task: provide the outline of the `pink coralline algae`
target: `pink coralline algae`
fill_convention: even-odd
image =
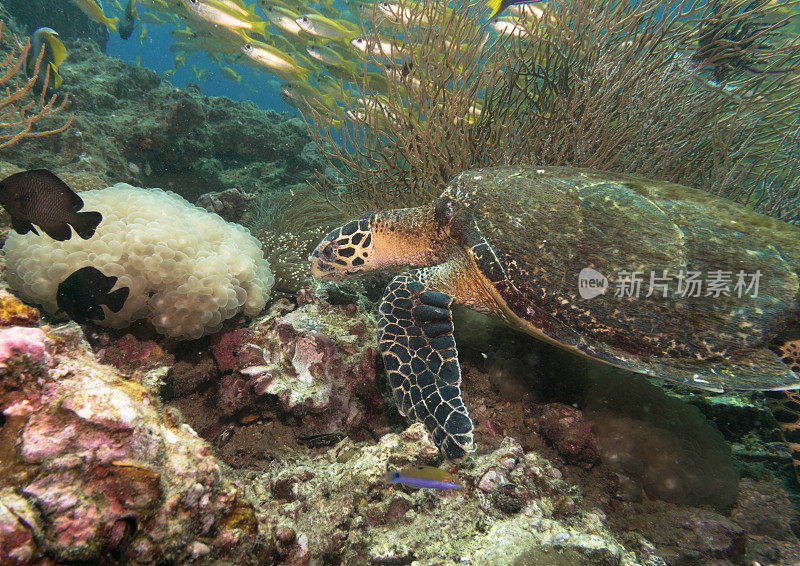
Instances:
[[[378,432],[386,429],[382,400],[376,384],[376,355],[374,322],[360,309],[334,306],[321,302],[311,302],[287,314],[272,314],[246,328],[220,334],[212,338],[212,350],[220,369],[228,373],[220,382],[217,402],[222,413],[228,415],[241,411],[257,412],[260,406],[278,401],[283,412],[303,419],[297,422],[299,436],[339,432],[347,434],[363,428]]]
[[[5,385],[0,389],[0,407],[6,420],[0,431],[0,459],[5,473],[0,476],[0,564],[77,561],[96,563],[109,554],[139,564],[194,561],[211,564],[222,556],[241,564],[250,563],[258,534],[255,513],[238,489],[225,478],[208,445],[145,388],[92,359],[85,344],[74,336],[80,332],[72,323],[45,335],[41,329],[8,329],[0,332],[6,363],[0,374]],[[22,353],[39,356],[44,362],[35,367],[16,363]],[[44,359],[45,341],[55,350],[51,360]]]
[[[46,337],[41,328],[17,327],[6,328],[0,329],[0,363],[3,363],[15,356],[20,356],[27,355],[30,360],[38,362],[46,357],[45,344]]]
[[[140,376],[151,370],[161,367],[171,367],[174,363],[174,356],[165,352],[154,340],[138,340],[130,333],[118,338],[101,337],[102,342],[96,353],[98,358],[104,363],[111,364],[126,376]]]
[[[36,555],[37,546],[34,537],[35,531],[31,526],[36,524],[36,513],[24,497],[17,494],[11,489],[2,489],[0,493],[0,560],[4,564],[24,564],[32,561]]]

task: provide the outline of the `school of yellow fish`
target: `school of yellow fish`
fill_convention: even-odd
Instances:
[[[403,78],[406,85],[418,84],[421,77],[408,76],[411,71],[396,62],[406,47],[391,29],[396,25],[413,21],[414,25],[427,24],[414,10],[418,3],[411,0],[345,0],[346,12],[338,10],[331,0],[310,4],[295,0],[258,0],[256,4],[246,5],[243,0],[129,0],[124,8],[118,0],[110,0],[106,10],[95,0],[72,0],[88,17],[125,38],[130,36],[135,25],[140,27],[139,39],[143,42],[147,35],[147,23],[172,26],[174,68],[165,73],[166,78],[185,65],[187,57],[201,50],[219,66],[216,72],[240,85],[242,78],[233,66],[245,64],[274,75],[277,79],[265,79],[265,87],[277,90],[285,101],[304,113],[311,111],[329,125],[336,127],[344,111],[357,114],[381,107],[388,80]],[[511,5],[508,0],[478,0],[487,11],[486,33],[513,36],[526,33],[520,18],[542,18],[547,12],[546,4],[537,1]],[[190,65],[197,81],[207,78],[211,71]],[[337,103],[344,97],[350,97],[346,106],[356,110],[347,110]],[[355,87],[357,80],[368,86],[369,93]],[[471,109],[470,120],[480,113],[480,107]],[[509,16],[498,17],[507,7]]]

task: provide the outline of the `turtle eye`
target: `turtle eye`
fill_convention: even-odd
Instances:
[[[336,258],[337,245],[333,242],[329,242],[328,244],[324,246],[320,252],[321,259],[327,262],[333,262]]]
[[[244,49],[247,51],[251,51],[252,49],[252,45],[250,43],[246,43],[244,46]]]

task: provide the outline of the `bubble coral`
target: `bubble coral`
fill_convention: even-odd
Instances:
[[[148,318],[161,334],[178,338],[195,339],[219,329],[224,321],[241,312],[251,316],[259,313],[265,305],[275,280],[257,242],[244,227],[226,222],[220,217],[193,206],[178,195],[158,189],[142,189],[121,183],[105,189],[83,192],[84,210],[99,210],[104,217],[95,234],[88,241],[75,236],[64,242],[57,242],[44,235],[11,233],[5,245],[9,283],[24,299],[41,304],[47,312],[57,312],[56,294],[58,285],[72,273],[85,266],[92,266],[108,276],[118,277],[117,287],[130,287],[129,296],[122,309],[115,314],[106,309],[101,325],[122,328],[137,319]]]

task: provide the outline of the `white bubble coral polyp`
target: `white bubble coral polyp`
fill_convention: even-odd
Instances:
[[[176,194],[158,189],[143,189],[120,183],[105,189],[80,192],[85,211],[98,210],[104,216],[93,238],[84,240],[74,234],[68,241],[58,242],[44,235],[10,233],[4,247],[6,255],[7,281],[25,300],[40,304],[50,313],[57,312],[56,294],[58,285],[72,273],[85,266],[92,266],[106,275],[119,277],[115,289],[125,285],[131,289],[121,312],[113,313],[104,307],[105,317],[101,324],[120,329],[139,319],[148,318],[159,332],[168,336],[186,339],[195,339],[218,330],[223,322],[241,311],[250,316],[258,314],[265,305],[275,279],[263,257],[259,242],[243,227],[224,221],[221,217],[194,206]]]

